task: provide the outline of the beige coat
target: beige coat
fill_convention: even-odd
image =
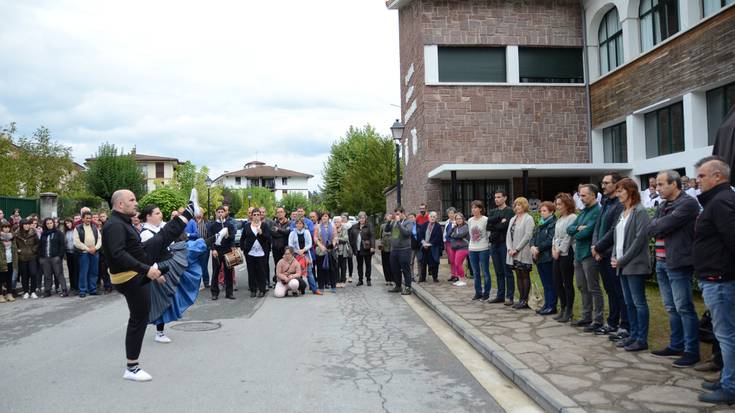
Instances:
[[[532,238],[535,226],[534,218],[529,213],[525,213],[517,223],[518,215],[512,217],[509,223],[506,238],[506,244],[508,252],[506,259],[507,265],[513,265],[513,261],[517,260],[525,264],[532,264],[532,256],[530,246],[530,242]],[[518,254],[513,258],[509,252],[514,249],[518,250]]]

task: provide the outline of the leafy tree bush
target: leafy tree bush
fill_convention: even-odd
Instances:
[[[161,188],[150,192],[138,201],[139,209],[140,210],[151,204],[158,206],[164,216],[164,220],[168,221],[170,218],[171,212],[187,205],[188,200],[177,191],[170,188]]]
[[[116,190],[123,189],[130,189],[139,199],[145,192],[145,177],[138,167],[133,154],[124,154],[121,148],[119,151],[113,144],[107,143],[103,143],[99,148],[94,160],[90,162],[90,166],[87,172],[87,185],[90,193],[99,197],[110,203],[112,195]]]

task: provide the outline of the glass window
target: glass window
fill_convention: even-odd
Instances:
[[[649,50],[655,45],[679,31],[678,8],[678,0],[642,0],[639,7],[639,13],[641,33],[641,45],[643,51]]]
[[[583,69],[582,48],[553,48],[519,47],[519,60],[520,82],[525,83],[583,83]]]
[[[241,177],[235,177],[235,184],[239,186],[241,185]]]
[[[719,128],[727,114],[735,104],[735,82],[734,82],[709,91],[706,93],[707,105],[708,144],[713,145],[715,141],[716,135]]]
[[[505,48],[501,47],[438,47],[439,82],[506,82],[506,69]]]
[[[725,6],[735,3],[735,0],[702,0],[703,16],[707,17],[715,13]]]
[[[664,155],[684,151],[684,139],[683,104],[679,102],[646,114],[645,116],[646,154],[647,158],[651,158]]]
[[[282,185],[284,186],[288,185],[288,178],[284,177],[282,179]]]
[[[599,42],[600,64],[600,73],[604,74],[619,66],[623,63],[622,42],[622,29],[618,17],[617,9],[614,8],[605,14],[600,25],[598,33]]]
[[[442,181],[442,209],[443,219],[446,219],[446,209],[453,206],[467,217],[471,216],[471,210],[470,205],[473,200],[481,200],[485,205],[486,209],[495,207],[494,200],[494,192],[499,189],[507,192],[509,188],[509,183],[505,180],[457,180],[457,201],[456,205],[452,205],[451,196],[451,181]]]
[[[155,164],[156,172],[156,179],[163,179],[164,177],[164,163],[160,162],[158,162]]]
[[[603,129],[603,140],[604,162],[607,163],[623,163],[627,162],[627,147],[626,124],[624,122],[619,124]]]

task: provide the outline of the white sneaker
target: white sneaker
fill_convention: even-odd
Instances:
[[[143,370],[138,368],[138,371],[134,373],[127,369],[125,369],[123,377],[124,379],[139,382],[150,381],[152,380],[152,376]]]
[[[24,299],[28,299],[30,297],[28,293],[26,293],[28,292],[24,293],[23,298]],[[35,293],[34,294],[35,296]]]
[[[462,287],[467,285],[467,283],[463,281],[458,281],[454,283],[453,284],[453,285],[458,287]]]
[[[35,292],[32,292],[30,296],[32,300],[33,299],[38,299],[38,297]]]
[[[164,333],[156,333],[155,338],[154,340],[159,343],[170,343],[171,341],[171,339],[167,337]]]

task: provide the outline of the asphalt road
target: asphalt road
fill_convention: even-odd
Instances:
[[[173,343],[161,344],[153,342],[155,327],[149,327],[141,356],[141,366],[154,377],[151,383],[136,383],[123,380],[125,327],[128,314],[123,297],[117,294],[80,299],[55,297],[0,304],[0,353],[3,367],[0,382],[0,412],[128,412],[132,411],[311,412],[490,412],[505,411],[400,295],[387,293],[383,282],[375,282],[373,286],[350,287],[320,296],[252,299],[242,287],[234,300],[210,301],[208,291],[202,291],[197,303],[186,314],[186,318],[165,328]],[[244,271],[238,271],[239,287],[247,285]]]

